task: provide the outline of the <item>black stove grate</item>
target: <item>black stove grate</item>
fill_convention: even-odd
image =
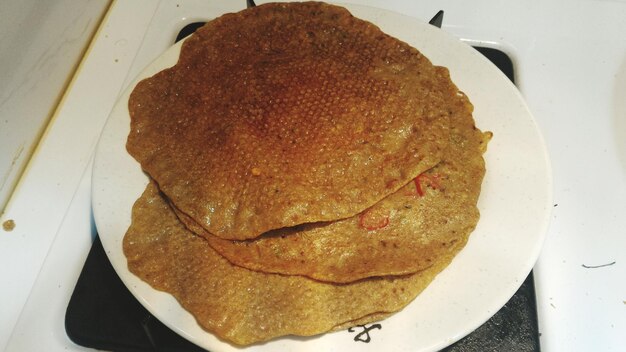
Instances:
[[[65,324],[67,334],[71,340],[80,345],[101,350],[125,352],[154,351],[171,352],[183,352],[204,351],[168,328],[146,310],[131,294],[116,274],[105,253],[100,240],[96,237],[67,308]],[[531,273],[508,303],[488,321],[471,334],[443,351],[449,352],[486,351],[539,351],[539,339],[533,278]],[[496,49],[477,47],[476,49],[495,64],[514,83],[513,64],[506,54]],[[193,23],[182,29],[178,36],[177,41],[194,32],[204,23]]]

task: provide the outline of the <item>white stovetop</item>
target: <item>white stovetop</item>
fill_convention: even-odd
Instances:
[[[470,43],[500,48],[514,59],[516,80],[544,135],[552,160],[555,204],[552,222],[543,251],[535,269],[542,350],[547,351],[621,351],[626,345],[626,45],[626,2],[593,0],[513,1],[419,1],[353,0],[349,2],[389,9],[426,20],[440,9],[446,10],[443,29]],[[14,219],[16,226],[12,232],[0,231],[0,348],[9,351],[27,351],[86,350],[68,341],[63,323],[66,306],[95,234],[91,217],[90,194],[91,159],[100,132],[119,93],[141,69],[171,44],[177,31],[185,24],[214,17],[224,12],[242,9],[245,1],[180,0],[175,2],[137,0],[113,4],[29,165],[0,220]],[[585,268],[609,263],[615,264],[594,268]]]

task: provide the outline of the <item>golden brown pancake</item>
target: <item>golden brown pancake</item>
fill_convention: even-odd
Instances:
[[[267,231],[306,223],[344,219],[360,213],[438,163],[448,142],[449,106],[460,98],[446,68],[435,66],[415,48],[385,34],[371,23],[355,18],[346,9],[321,3],[288,3],[264,5],[220,17],[208,23],[183,43],[177,65],[140,82],[133,91],[129,103],[131,127],[127,148],[177,208],[213,235],[221,238],[240,240],[254,238]]]
[[[193,315],[201,327],[224,340],[240,345],[252,344],[285,335],[311,336],[335,329],[343,328],[347,324],[361,324],[384,317],[401,309],[415,298],[451,260],[456,253],[466,243],[460,241],[455,244],[453,250],[437,258],[431,267],[416,274],[402,277],[369,279],[343,285],[324,283],[304,277],[261,273],[235,266],[214,251],[204,239],[189,232],[172,211],[154,184],[150,183],[144,193],[133,207],[132,223],[123,241],[124,252],[128,260],[129,270],[156,289],[171,293],[187,311]]]
[[[234,264],[247,268],[264,272],[306,276],[324,281],[345,283],[373,276],[400,275],[414,273],[430,266],[442,254],[454,248],[453,243],[464,240],[475,227],[480,216],[476,206],[485,169],[482,154],[491,134],[482,132],[475,127],[472,112],[473,108],[467,98],[463,96],[448,108],[452,111],[450,142],[441,162],[435,167],[422,174],[399,190],[360,214],[350,218],[333,222],[309,224],[272,231],[253,240],[241,241],[224,240],[209,234],[182,213],[176,212],[184,224],[190,229],[206,238],[215,250]]]

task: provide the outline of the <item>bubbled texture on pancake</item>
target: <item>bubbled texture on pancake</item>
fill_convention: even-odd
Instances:
[[[224,240],[211,235],[183,214],[177,213],[184,224],[193,231],[204,236],[215,250],[234,264],[257,271],[307,276],[324,281],[345,283],[373,276],[398,275],[413,273],[428,267],[441,255],[454,248],[454,243],[465,240],[478,223],[479,213],[476,206],[485,169],[482,155],[491,133],[483,133],[475,127],[472,115],[473,108],[466,96],[461,96],[457,103],[449,106],[452,111],[450,143],[439,164],[396,192],[362,213],[350,218],[334,222],[302,225],[298,227],[273,231],[253,240],[243,241]]]
[[[448,141],[449,104],[457,99],[457,89],[450,80],[447,69],[434,66],[414,48],[381,32],[376,26],[351,16],[345,9],[320,3],[265,4],[236,14],[228,14],[210,22],[185,41],[177,65],[139,83],[132,93],[129,103],[131,126],[127,149],[179,209],[212,234],[225,239],[250,239],[270,230],[312,222],[337,220],[355,215],[387,196],[439,161]]]
[[[466,243],[457,243],[454,251],[438,258],[429,269],[405,277],[369,279],[343,285],[329,284],[299,276],[289,276],[260,273],[235,266],[215,252],[203,238],[196,236],[185,228],[159,193],[155,185],[151,182],[133,207],[132,223],[123,241],[124,252],[128,260],[129,270],[156,289],[171,293],[195,318],[200,326],[224,340],[240,345],[251,344],[290,334],[308,336],[338,329],[354,323],[363,324],[386,316],[401,309],[416,297],[451,260],[456,253]]]

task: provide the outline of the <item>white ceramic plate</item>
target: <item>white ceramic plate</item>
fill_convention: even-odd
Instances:
[[[457,86],[468,95],[475,107],[475,119],[479,128],[493,132],[494,136],[485,155],[487,170],[479,203],[481,218],[466,247],[420,296],[402,311],[365,333],[362,327],[309,338],[285,337],[268,343],[246,348],[255,351],[346,351],[350,350],[367,351],[429,351],[441,349],[468,334],[485,322],[509,300],[525,279],[537,259],[548,226],[552,197],[551,175],[546,149],[534,120],[515,86],[493,65],[475,50],[443,31],[413,18],[382,10],[358,6],[348,6],[354,15],[379,25],[385,32],[403,40],[420,50],[435,64],[448,67]],[[232,351],[240,349],[223,342],[200,328],[191,315],[181,308],[172,296],[155,290],[129,272],[122,250],[122,239],[130,223],[131,206],[144,190],[147,180],[138,163],[124,150],[129,128],[128,97],[135,84],[131,84],[114,109],[104,130],[96,152],[92,186],[94,215],[98,231],[107,254],[119,276],[140,302],[161,321],[187,339],[211,351]],[[181,45],[175,45],[145,69],[136,80],[148,77],[176,63]]]

